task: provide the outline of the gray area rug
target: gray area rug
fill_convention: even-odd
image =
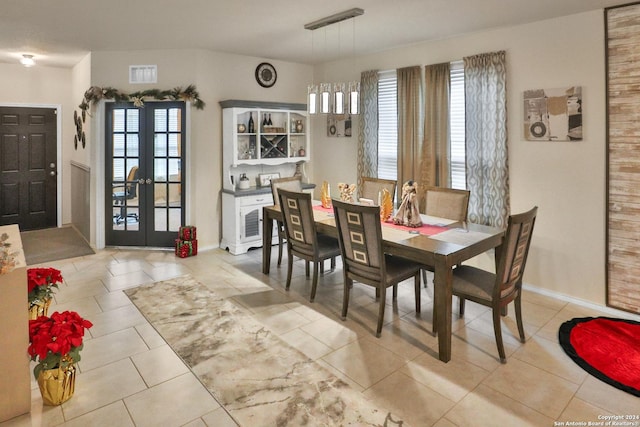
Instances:
[[[70,227],[53,228],[20,232],[27,265],[28,266],[59,260],[78,257],[93,254],[95,253],[85,240],[74,228]]]
[[[315,362],[283,341],[250,315],[231,302],[219,296],[191,276],[187,275],[175,279],[143,285],[139,287],[125,290],[126,294],[169,345],[182,359],[218,401],[243,426],[409,426],[386,410],[377,407],[360,393]]]

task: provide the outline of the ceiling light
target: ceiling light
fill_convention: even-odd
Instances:
[[[308,87],[308,114],[315,114],[318,112],[326,114],[331,111],[335,114],[343,114],[347,112],[350,114],[359,114],[359,97],[360,85],[358,81],[353,81],[346,84],[341,82],[337,83],[321,83],[317,86],[312,82]],[[353,18],[364,14],[364,10],[360,8],[354,8],[318,20],[305,25],[304,28],[312,31],[321,28]],[[355,23],[353,29],[353,36],[352,57],[355,52]],[[312,37],[312,57],[314,47]],[[320,103],[319,109],[317,104],[318,100]],[[348,94],[345,93],[348,87]]]
[[[34,58],[33,60],[33,55],[25,54],[23,54],[21,60],[20,58],[20,62],[23,66],[27,67],[31,67],[35,65],[36,64]]]

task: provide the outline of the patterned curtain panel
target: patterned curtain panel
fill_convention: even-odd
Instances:
[[[425,146],[426,160],[423,166],[428,178],[427,185],[439,186],[449,188],[451,184],[450,173],[450,139],[449,116],[450,94],[450,63],[443,63],[434,65],[425,66]]]
[[[361,73],[361,84],[360,103],[361,116],[359,121],[358,144],[357,185],[358,188],[362,188],[362,177],[377,177],[378,159],[378,71],[376,70],[366,71]]]
[[[428,154],[424,147],[424,101],[422,79],[420,66],[401,68],[397,70],[398,133],[398,185],[399,189],[398,200],[402,198],[401,189],[403,184],[408,180],[417,181],[419,206],[420,211],[424,211],[426,203],[424,190],[428,182],[428,169],[424,166],[428,161]]]
[[[466,108],[466,153],[467,187],[470,191],[469,210],[468,218],[470,222],[505,228],[510,210],[507,145],[506,108],[506,70],[505,51],[499,52],[482,54],[464,58]]]

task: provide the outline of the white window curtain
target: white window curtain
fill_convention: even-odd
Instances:
[[[464,58],[466,114],[466,147],[467,187],[470,191],[469,210],[468,217],[470,222],[499,227],[506,227],[510,209],[508,158],[507,152],[506,99],[506,55],[504,51],[482,54]]]
[[[362,189],[362,177],[376,177],[378,164],[378,70],[366,71],[361,73],[360,97],[361,102],[360,106],[361,114],[359,122],[358,143],[357,187]]]

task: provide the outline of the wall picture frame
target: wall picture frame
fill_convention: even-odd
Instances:
[[[271,180],[274,179],[280,178],[280,173],[276,172],[272,173],[260,174],[258,176],[259,181],[259,185],[262,187],[269,186],[271,185]]]

